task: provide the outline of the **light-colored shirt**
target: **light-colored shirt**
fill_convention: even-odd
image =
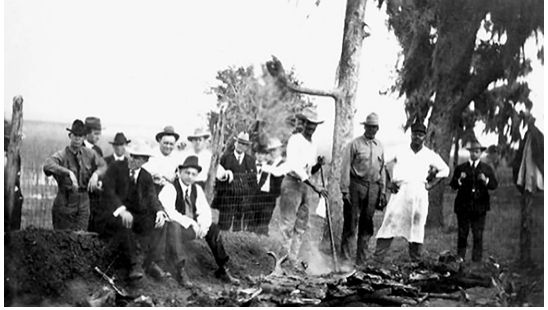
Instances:
[[[155,177],[158,175],[172,182],[175,179],[177,167],[183,163],[182,157],[180,152],[174,150],[167,156],[163,155],[157,147],[153,152],[153,156],[149,160],[148,162],[143,165],[143,168],[150,172],[153,177]]]
[[[440,156],[436,153],[424,146],[423,146],[421,150],[416,153],[412,150],[410,146],[408,145],[397,152],[394,159],[395,163],[393,171],[393,182],[418,183],[427,183],[427,177],[431,166],[438,170],[436,176],[438,178],[443,178],[449,176],[450,169]]]
[[[118,156],[114,153],[113,152],[113,157],[115,161],[123,161],[125,159],[125,155],[119,156]]]
[[[293,135],[289,138],[286,150],[287,155],[286,160],[285,167],[288,174],[299,179],[304,182],[306,180],[311,176],[311,169],[317,161],[317,149],[315,143],[307,140],[302,134],[298,133]]]
[[[175,205],[177,196],[177,192],[174,185],[167,185],[162,188],[159,195],[159,199],[163,206],[166,213],[171,221],[175,221],[185,228],[188,228],[194,221],[194,219],[177,211]],[[207,232],[212,223],[212,213],[201,186],[195,186],[197,196],[195,205],[196,209],[196,221],[201,228]],[[192,189],[192,187],[186,185],[179,179],[177,179],[184,193],[187,191],[187,188]],[[190,196],[191,191],[187,192]]]
[[[195,180],[197,182],[203,182],[207,181],[208,174],[210,166],[212,154],[210,150],[206,149],[202,150],[200,153],[196,153],[193,148],[188,149],[190,150],[185,150],[182,155],[182,163],[185,161],[188,156],[193,155],[198,157],[198,163],[202,169],[200,173],[197,176]]]
[[[343,158],[341,170],[341,177],[340,188],[342,193],[348,193],[350,184],[351,177],[354,177],[364,181],[368,181],[372,183],[378,182],[383,185],[385,185],[386,176],[383,170],[385,165],[384,154],[384,150],[382,144],[376,139],[367,139],[363,134],[350,142],[345,148],[343,154]]]
[[[84,146],[89,149],[93,149],[94,144],[93,144],[88,141],[84,139]]]

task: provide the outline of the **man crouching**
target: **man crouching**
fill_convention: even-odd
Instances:
[[[239,280],[232,277],[226,265],[229,259],[224,248],[218,225],[212,222],[212,213],[202,188],[194,184],[197,176],[202,170],[198,163],[198,157],[191,155],[186,158],[183,164],[178,166],[177,177],[173,183],[165,186],[159,194],[159,198],[170,220],[167,224],[167,250],[174,255],[177,274],[177,279],[182,286],[188,288],[193,285],[184,269],[185,262],[184,243],[191,240],[204,238],[212,252],[219,269],[215,272],[215,276],[228,283],[239,284]]]
[[[128,161],[117,161],[108,167],[104,180],[104,206],[102,218],[97,227],[102,236],[109,237],[116,247],[126,255],[130,262],[129,276],[131,280],[137,280],[143,277],[143,267],[145,267],[150,275],[156,278],[165,278],[171,276],[162,270],[159,265],[165,261],[165,252],[166,230],[165,223],[167,217],[157,197],[152,177],[142,166],[148,160],[152,153],[146,142],[136,141],[130,145]]]

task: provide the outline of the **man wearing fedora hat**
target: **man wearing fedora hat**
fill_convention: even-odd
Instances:
[[[489,190],[493,190],[497,188],[498,184],[494,171],[489,165],[480,161],[481,153],[487,149],[478,142],[474,141],[466,146],[470,154],[470,159],[465,163],[458,165],[454,172],[450,185],[453,189],[458,190],[454,205],[454,211],[457,215],[458,229],[457,254],[464,259],[465,257],[467,245],[467,238],[470,230],[472,230],[473,242],[472,261],[477,262],[481,261],[483,252],[482,243],[487,211],[490,211],[490,201]]]
[[[192,284],[184,268],[186,257],[184,243],[196,239],[205,239],[212,252],[218,267],[215,276],[228,283],[239,284],[238,280],[232,277],[227,267],[229,257],[225,250],[219,226],[212,222],[212,212],[201,187],[195,184],[195,179],[202,170],[197,156],[189,155],[178,168],[178,176],[172,185],[166,185],[159,194],[159,198],[169,217],[167,241],[167,252],[172,254],[177,272],[177,279],[182,286],[189,288]]]
[[[126,138],[123,132],[119,132],[115,134],[113,141],[109,142],[112,145],[113,149],[113,154],[110,155],[104,158],[107,165],[109,165],[114,162],[117,161],[126,161],[128,160],[126,154],[126,147],[131,141]]]
[[[344,202],[343,212],[344,222],[342,235],[341,256],[344,262],[349,262],[353,246],[357,243],[356,265],[363,265],[366,261],[366,255],[369,241],[374,234],[373,219],[374,213],[377,208],[384,206],[386,200],[385,191],[386,178],[383,146],[379,140],[375,138],[377,132],[379,128],[379,120],[376,113],[370,113],[362,124],[365,130],[364,134],[354,139],[346,146],[342,166],[340,187]]]
[[[154,156],[143,166],[150,172],[153,177],[157,193],[160,193],[162,187],[167,183],[172,183],[175,178],[176,170],[181,158],[181,153],[175,150],[175,146],[180,136],[175,130],[173,126],[168,125],[160,132],[156,134],[155,138],[158,143],[158,147],[154,152]]]
[[[183,155],[183,159],[190,155],[194,155],[198,157],[202,167],[201,171],[196,178],[195,183],[203,188],[204,190],[207,179],[211,161],[212,153],[207,147],[207,140],[210,136],[210,133],[204,128],[199,127],[195,130],[193,134],[187,137],[188,141],[191,143],[192,147],[187,151]]]
[[[255,157],[246,153],[250,145],[249,134],[245,132],[240,132],[234,139],[234,150],[229,151],[222,155],[220,162],[221,172],[217,179],[216,186],[216,194],[212,203],[212,207],[219,210],[219,226],[221,230],[229,230],[232,225],[232,231],[239,231],[246,229],[251,218],[251,201],[251,196],[256,192],[257,184],[256,174],[257,172]]]
[[[85,147],[92,149],[98,153],[103,158],[103,153],[101,148],[97,144],[101,136],[102,128],[100,119],[96,117],[90,116],[85,119],[86,135],[84,142]]]
[[[318,115],[317,110],[311,107],[307,107],[298,115],[304,122],[302,131],[294,134],[288,140],[286,151],[286,161],[285,166],[287,173],[283,180],[281,185],[280,208],[280,229],[283,240],[282,244],[287,255],[291,266],[297,266],[298,255],[302,242],[302,238],[308,228],[309,209],[312,205],[311,196],[309,192],[310,189],[322,196],[327,197],[328,195],[325,189],[310,182],[310,177],[320,169],[323,163],[323,157],[318,157],[316,145],[313,141],[312,137],[318,125],[324,122]]]
[[[99,231],[102,237],[108,238],[111,242],[111,246],[115,247],[129,259],[129,278],[134,281],[143,277],[143,267],[152,276],[159,279],[169,277],[168,273],[164,272],[160,266],[165,263],[166,222],[168,218],[156,194],[152,177],[143,166],[152,155],[152,151],[146,142],[139,140],[131,143],[128,152],[129,156],[127,161],[116,161],[108,167],[104,180],[104,188],[102,200],[104,205],[101,211],[99,225]]]
[[[409,255],[412,261],[420,260],[422,246],[424,239],[425,227],[428,211],[428,191],[438,184],[442,179],[448,176],[450,171],[448,166],[439,155],[423,145],[426,138],[426,125],[416,122],[411,127],[411,144],[397,151],[394,158],[387,160],[387,162],[394,161],[393,175],[391,188],[394,193],[387,205],[382,224],[376,235],[377,241],[374,257],[375,261],[382,261],[389,249],[394,237],[403,237],[408,241]]]
[[[45,161],[43,169],[46,176],[53,176],[57,182],[58,186],[58,192],[53,204],[52,211],[53,229],[87,230],[90,216],[90,200],[88,192],[92,192],[100,188],[99,178],[106,172],[106,164],[96,151],[83,147],[84,138],[88,132],[82,120],[75,120],[71,128],[67,128],[68,134],[70,141],[69,145],[63,149],[55,153]]]

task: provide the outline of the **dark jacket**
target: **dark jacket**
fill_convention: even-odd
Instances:
[[[219,193],[227,193],[237,195],[243,195],[255,193],[257,189],[257,175],[256,160],[253,156],[246,153],[240,165],[235,156],[233,151],[224,153],[220,160],[220,165],[226,170],[232,170],[234,177],[232,184],[227,181],[221,181],[217,180],[216,189]]]
[[[114,154],[113,156],[112,154],[106,157],[104,157],[104,159],[108,167],[111,163],[115,162]],[[123,161],[127,163],[127,156],[124,156],[124,160]]]
[[[468,213],[484,213],[490,210],[490,198],[488,190],[493,190],[497,188],[498,182],[492,168],[487,164],[480,161],[476,168],[472,167],[469,161],[458,166],[455,170],[450,185],[454,189],[458,190],[454,206],[455,213],[459,213],[463,212]],[[486,185],[477,177],[481,172],[490,180]],[[461,181],[461,185],[458,184],[458,180],[463,171],[467,176]]]
[[[130,180],[128,164],[124,161],[117,161],[110,165],[107,170],[103,183],[103,189],[101,217],[104,223],[114,220],[113,212],[121,206],[125,206],[128,211],[132,213],[136,221],[145,218],[152,218],[152,221],[147,221],[153,224],[157,211],[163,211],[163,208],[157,197],[154,187],[153,179],[149,172],[142,168],[139,173],[136,184]]]

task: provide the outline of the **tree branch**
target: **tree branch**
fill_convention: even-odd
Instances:
[[[280,87],[284,87],[288,89],[293,92],[316,96],[331,97],[335,100],[339,99],[340,94],[338,90],[327,91],[303,87],[294,84],[289,81],[284,70],[282,63],[274,56],[272,56],[272,60],[267,62],[266,66],[269,73],[276,81]]]

